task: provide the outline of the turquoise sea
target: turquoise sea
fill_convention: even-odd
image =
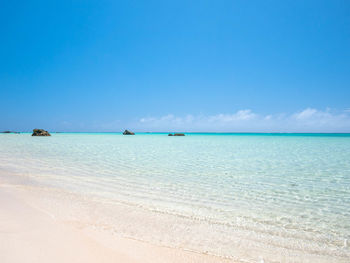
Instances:
[[[28,133],[18,134],[0,134],[0,175],[23,176],[42,186],[73,194],[81,199],[86,207],[93,201],[96,208],[89,211],[92,222],[125,236],[167,246],[172,246],[231,258],[245,262],[350,262],[350,134],[221,134],[189,133],[184,137],[168,137],[166,133],[138,133],[134,136],[124,136],[120,133],[52,133],[52,137],[33,137]]]

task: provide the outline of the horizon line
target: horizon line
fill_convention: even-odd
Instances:
[[[204,131],[206,132],[198,131],[191,131],[189,132],[183,131],[137,131],[133,133],[186,133],[191,134],[195,133],[208,134],[350,134],[350,132],[244,132],[246,131],[238,132],[216,132]],[[123,133],[123,131],[48,131],[51,133]],[[11,133],[32,133],[32,131],[9,131]],[[7,131],[1,131],[0,133],[6,133]]]

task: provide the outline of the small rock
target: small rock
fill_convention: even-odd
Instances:
[[[168,136],[172,136],[174,135],[170,133],[169,135],[168,133]]]
[[[4,132],[0,132],[1,133],[7,133],[7,134],[11,133],[15,134],[19,134],[21,132],[11,131],[2,131]]]
[[[33,132],[32,136],[51,136],[49,132],[45,130],[41,129],[34,129]]]
[[[185,134],[181,133],[175,133],[174,136],[185,136]]]
[[[136,134],[128,130],[125,130],[123,133],[123,135],[134,135]]]

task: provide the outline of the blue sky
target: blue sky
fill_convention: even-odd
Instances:
[[[271,131],[350,132],[350,1],[223,1],[62,1],[0,1],[0,105],[0,130],[28,131],[36,127],[57,131],[120,131],[126,128],[137,131]]]

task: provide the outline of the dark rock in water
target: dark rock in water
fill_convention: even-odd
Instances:
[[[33,132],[32,136],[51,136],[49,132],[42,129],[34,129]]]
[[[10,133],[19,134],[19,132],[11,131],[4,131],[1,133]]]
[[[136,134],[128,130],[125,130],[123,133],[123,135],[134,135]]]
[[[168,136],[185,136],[185,134],[181,133],[177,133],[173,134],[169,133]]]

